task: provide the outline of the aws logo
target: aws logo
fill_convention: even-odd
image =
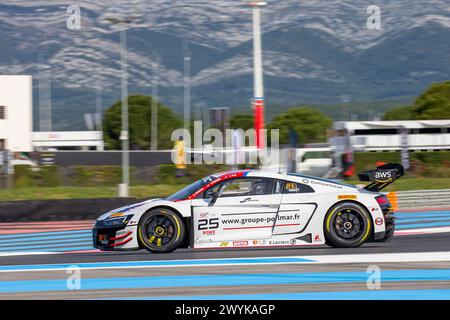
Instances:
[[[388,171],[376,171],[374,175],[374,179],[378,182],[388,182],[392,180],[392,172]]]

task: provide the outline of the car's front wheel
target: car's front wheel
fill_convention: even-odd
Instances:
[[[139,223],[138,230],[139,238],[141,246],[152,253],[166,253],[174,251],[182,244],[185,237],[185,225],[182,219],[174,211],[164,208],[156,208],[146,213],[141,219]]]
[[[370,236],[372,228],[372,220],[367,210],[357,203],[349,202],[343,202],[337,204],[329,210],[325,218],[324,230],[327,244],[334,247],[356,247],[362,245]]]

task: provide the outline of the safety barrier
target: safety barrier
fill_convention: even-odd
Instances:
[[[445,189],[441,190],[415,190],[411,191],[391,192],[387,193],[387,196],[390,201],[392,205],[394,210],[401,209],[425,208],[438,207],[450,207],[450,189]]]

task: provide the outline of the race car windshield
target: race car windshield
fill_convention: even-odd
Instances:
[[[207,177],[199,180],[173,194],[166,198],[166,200],[172,201],[183,200],[201,188],[208,183],[212,181],[217,179],[218,178],[213,176],[209,176]]]

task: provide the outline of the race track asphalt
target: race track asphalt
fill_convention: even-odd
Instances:
[[[206,250],[181,249],[168,254],[151,254],[144,250],[123,252],[52,252],[9,254],[0,255],[0,299],[226,299],[420,299],[450,299],[450,232],[424,234],[396,235],[390,243],[369,243],[357,248],[339,249],[325,246],[309,247],[289,247],[273,249],[262,248]],[[380,269],[380,286],[377,290],[367,289],[373,267]],[[79,269],[79,287],[74,288],[71,284],[74,267]]]
[[[326,246],[295,248],[290,247],[273,249],[254,248],[248,249],[237,249],[203,250],[181,249],[171,253],[165,254],[151,254],[144,250],[119,252],[66,253],[62,254],[38,255],[8,256],[0,257],[0,266],[12,265],[35,264],[75,263],[126,261],[176,260],[189,259],[243,258],[256,257],[271,257],[313,255],[365,254],[394,253],[423,252],[431,252],[450,251],[450,233],[439,233],[437,234],[431,234],[413,235],[394,237],[392,241],[388,243],[369,243],[357,248],[333,248]]]

